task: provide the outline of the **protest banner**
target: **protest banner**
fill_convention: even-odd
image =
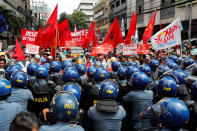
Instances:
[[[180,17],[178,18],[165,28],[162,30],[158,32],[153,36],[151,38],[151,43],[153,47],[153,49],[158,50],[160,50],[172,47],[178,45],[182,44],[181,43],[181,33],[182,27],[180,19]]]
[[[137,44],[137,54],[149,54],[149,44]]]
[[[137,54],[137,45],[135,44],[136,45],[132,44],[128,44],[130,45],[123,45],[123,55],[128,55]]]
[[[111,43],[104,43],[102,44],[106,54],[108,54],[110,51],[113,52],[114,48],[113,49],[113,44]]]
[[[38,33],[38,31],[27,30],[25,29],[21,29],[21,45],[26,46],[26,44],[34,44],[35,41]]]
[[[70,49],[72,47],[77,47],[77,41],[72,41],[74,40],[71,41],[65,40],[65,43],[60,45],[63,45],[61,46],[67,48],[65,49]]]
[[[39,54],[39,46],[30,44],[26,44],[26,53],[33,54]]]
[[[86,31],[86,29],[82,29],[84,30],[74,31],[76,32],[71,32],[72,39],[73,41],[77,41],[78,43],[85,39]]]
[[[117,45],[116,50],[116,55],[121,54],[123,51],[123,47],[124,43],[121,43]]]
[[[71,53],[71,55],[83,55],[84,53],[84,51],[82,47],[70,47]]]
[[[105,50],[103,45],[97,45],[96,47],[92,47],[91,53],[89,53],[93,56],[95,56],[99,54],[106,54],[106,50]]]

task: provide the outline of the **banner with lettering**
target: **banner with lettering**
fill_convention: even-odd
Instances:
[[[123,47],[124,43],[121,43],[117,45],[116,48],[116,55],[121,54],[123,51]]]
[[[128,45],[123,45],[123,55],[128,55],[137,54],[137,45],[135,44],[130,44]]]
[[[181,33],[182,27],[180,19],[180,17],[178,17],[178,18],[165,28],[162,30],[158,32],[153,36],[151,38],[151,43],[153,47],[153,49],[158,50],[160,50],[172,47],[178,45],[182,44],[181,43]]]
[[[26,44],[26,53],[33,54],[39,54],[39,46],[31,44]]]
[[[76,32],[71,32],[72,40],[79,42],[78,43],[82,41],[83,40],[84,40],[86,33],[86,29],[82,29],[84,30],[74,31]]]
[[[66,47],[66,49],[70,49],[72,47],[77,47],[77,41],[72,41],[74,40],[70,41],[66,40],[64,44],[62,44],[62,47]]]
[[[149,54],[149,44],[137,44],[137,54]]]
[[[26,46],[26,44],[34,44],[36,38],[38,33],[38,31],[27,30],[25,29],[21,29],[21,45]]]
[[[106,51],[103,45],[97,45],[96,47],[92,47],[90,54],[93,56],[95,56],[99,54],[106,54]]]

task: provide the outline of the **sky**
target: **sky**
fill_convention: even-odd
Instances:
[[[52,12],[53,11],[57,3],[58,3],[58,14],[63,13],[61,12],[66,12],[67,14],[71,14],[74,10],[75,9],[77,8],[80,1],[81,0],[44,0],[44,2],[48,4],[49,8],[51,8]]]

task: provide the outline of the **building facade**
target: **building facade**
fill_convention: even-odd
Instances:
[[[96,29],[95,29],[97,32],[99,27],[99,36],[100,40],[103,40],[105,36],[106,35],[110,25],[110,21],[108,20],[110,20],[108,16],[109,16],[110,11],[109,8],[110,10],[109,4],[109,0],[101,0],[97,2],[96,5],[92,8],[93,12],[93,20],[95,21],[95,25]]]
[[[30,9],[30,0],[0,0],[0,6],[6,6],[6,8],[15,12],[18,17],[20,17],[25,20],[26,25],[28,29],[31,29],[32,23],[32,19],[31,14],[32,16],[32,11]]]
[[[89,18],[88,23],[90,23],[93,19],[93,10],[92,9],[94,5],[95,5],[98,0],[80,0],[80,2],[77,9],[74,11],[80,11],[86,14],[86,16],[87,14]]]
[[[154,30],[153,34],[154,34],[160,30],[160,26],[161,22],[162,24],[163,29],[165,27],[172,22],[177,18],[180,16],[184,30],[182,32],[182,40],[187,39],[188,39],[189,19],[189,12],[190,14],[189,7],[189,2],[184,0],[127,0],[127,30],[129,29],[132,12],[136,12],[138,13],[137,26],[139,34],[139,38],[141,39],[144,31],[148,24],[150,20],[155,9],[157,9],[157,14],[156,14]],[[197,0],[193,0],[192,9],[192,38],[193,38],[197,37]]]

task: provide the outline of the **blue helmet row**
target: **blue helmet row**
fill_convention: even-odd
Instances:
[[[27,82],[27,75],[25,73],[21,72],[14,72],[11,77],[10,80],[10,81],[12,85],[12,87],[17,87],[22,88],[26,86]]]
[[[10,81],[7,80],[3,78],[0,78],[0,97],[3,96],[10,95],[12,91],[12,87]]]
[[[37,69],[39,66],[36,62],[31,62],[33,63],[28,64],[27,69],[27,73],[30,75],[35,76],[35,73]]]
[[[59,73],[61,69],[61,62],[57,61],[54,61],[50,63],[50,72],[58,72]]]
[[[81,88],[79,84],[77,83],[70,82],[65,85],[63,90],[72,94],[76,97],[78,101],[80,101],[81,93]]]
[[[78,64],[76,67],[77,71],[78,69],[79,74],[80,74],[84,75],[86,72],[86,65],[84,64]]]
[[[127,68],[125,67],[121,67],[118,69],[118,73],[117,74],[119,79],[123,80],[126,79],[126,72]]]
[[[151,75],[151,70],[150,66],[146,65],[141,65],[139,68],[141,71],[145,73],[149,76]]]
[[[14,73],[16,71],[21,71],[21,68],[20,67],[15,65],[12,65],[10,66],[6,69],[5,74],[6,79],[8,79],[9,80],[13,72]]]
[[[65,60],[67,61],[63,61],[61,67],[62,70],[66,69],[64,68],[73,67],[74,66],[73,62],[69,60]]]
[[[112,63],[112,70],[116,72],[117,70],[118,72],[118,70],[122,65],[123,64],[119,61],[116,61]]]
[[[36,71],[36,77],[39,78],[47,78],[48,74],[48,68],[45,66],[39,66]]]
[[[137,66],[129,66],[126,71],[126,78],[129,79],[130,79],[132,75],[136,72],[139,72],[140,71]]]
[[[97,69],[95,66],[92,66],[88,68],[87,73],[87,74],[89,78],[93,78]]]
[[[104,68],[97,68],[97,69],[94,76],[94,80],[97,81],[101,81],[105,80],[109,78],[109,72]]]
[[[76,68],[72,67],[67,67],[69,68],[65,68],[65,69],[62,76],[62,80],[67,83],[68,82],[76,82],[78,80],[79,76],[79,74]]]
[[[150,62],[150,67],[152,71],[155,71],[157,68],[158,67],[160,66],[160,62],[156,59],[152,59]]]

